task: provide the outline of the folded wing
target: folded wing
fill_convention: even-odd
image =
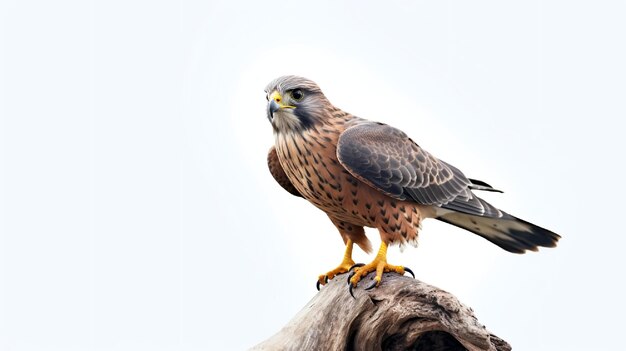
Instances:
[[[503,216],[503,212],[474,195],[470,189],[474,188],[480,190],[495,190],[483,182],[469,179],[457,168],[436,158],[420,147],[403,132],[384,123],[366,122],[346,129],[339,138],[337,153],[340,163],[355,177],[386,194],[400,200],[412,200],[423,205],[434,205],[442,208],[473,215],[498,218]]]
[[[275,147],[273,145],[268,153],[268,165],[270,172],[279,185],[294,196],[303,197],[299,192],[293,185],[287,176],[279,161],[276,151]]]

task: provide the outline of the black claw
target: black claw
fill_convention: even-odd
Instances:
[[[349,284],[349,292],[351,296],[355,299],[356,299],[353,293],[353,285],[351,284]]]
[[[412,270],[407,267],[403,267],[405,271],[410,273],[415,280],[415,275]]]
[[[316,284],[316,287],[319,292],[320,290],[320,281],[318,280]]]
[[[347,279],[347,282],[350,286],[350,279],[354,276],[355,272],[356,271],[350,271],[350,272]]]
[[[329,283],[328,282],[328,277],[326,274],[325,279],[325,284]]]
[[[377,282],[375,279],[372,283],[365,288],[363,289],[366,290],[370,290],[374,288],[375,286],[376,288]]]
[[[356,263],[348,270],[349,274],[347,280],[348,284],[350,284],[350,280],[354,275],[356,273],[353,269],[355,268],[364,266],[366,264],[360,263]]]
[[[364,266],[366,264],[362,263],[357,263],[355,264],[351,267],[350,267],[349,271],[351,271],[355,268]]]

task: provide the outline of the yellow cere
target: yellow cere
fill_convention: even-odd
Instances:
[[[274,91],[270,96],[270,100],[274,100],[281,108],[295,108],[295,106],[283,104],[282,100],[284,100],[278,91]]]

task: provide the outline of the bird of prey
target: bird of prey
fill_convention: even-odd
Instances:
[[[523,253],[527,250],[537,251],[538,247],[555,247],[560,235],[515,217],[493,206],[475,195],[473,191],[498,191],[485,182],[468,178],[457,168],[435,157],[422,148],[403,132],[393,127],[354,116],[334,106],[312,80],[296,76],[283,76],[272,81],[266,86],[267,117],[273,128],[275,143],[268,153],[268,166],[275,180],[286,190],[296,196],[302,197],[326,213],[339,232],[346,246],[343,259],[338,267],[318,277],[317,286],[325,284],[339,274],[351,271],[348,281],[351,291],[366,274],[375,271],[377,275],[367,289],[380,285],[383,272],[413,273],[405,267],[388,264],[386,257],[387,247],[392,244],[416,244],[421,220],[428,218],[434,218],[470,231],[513,253]],[[365,251],[372,252],[371,244],[364,232],[364,227],[378,228],[382,243],[372,263],[356,265],[352,258],[353,243]]]

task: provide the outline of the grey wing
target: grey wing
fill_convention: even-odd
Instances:
[[[424,205],[434,205],[446,209],[474,215],[499,218],[505,215],[501,211],[474,195],[470,189],[476,185],[456,168],[436,158],[420,147],[400,130],[381,123],[367,122],[346,129],[340,136],[337,149],[337,155],[340,162],[352,175],[389,196],[401,200],[411,200]]]
[[[279,161],[276,151],[274,146],[272,146],[268,154],[268,165],[270,172],[279,185],[293,195],[301,197],[303,196],[299,192],[293,185],[287,176]]]

